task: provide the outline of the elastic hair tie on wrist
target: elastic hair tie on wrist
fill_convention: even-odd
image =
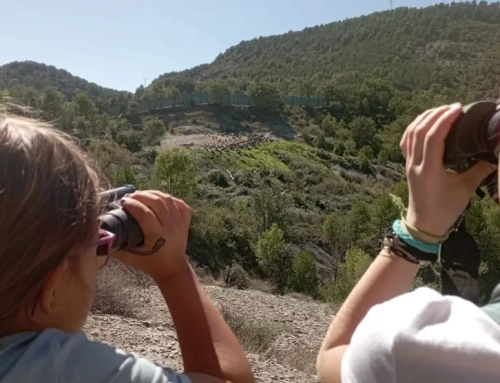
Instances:
[[[408,228],[417,233],[432,239],[437,242],[441,243],[447,240],[448,239],[451,232],[449,231],[443,236],[439,237],[419,229],[409,224],[404,217],[401,220],[407,228]]]
[[[415,238],[409,233],[404,230],[401,225],[402,220],[395,220],[393,224],[392,228],[397,237],[408,245],[421,251],[425,253],[439,255],[440,253],[441,244],[432,244],[426,243],[420,240]]]

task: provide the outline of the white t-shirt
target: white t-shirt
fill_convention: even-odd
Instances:
[[[341,374],[343,383],[491,383],[500,383],[500,326],[479,308],[472,303],[457,297],[443,296],[437,292],[428,288],[421,288],[415,291],[401,296],[372,308],[356,330],[342,362]]]

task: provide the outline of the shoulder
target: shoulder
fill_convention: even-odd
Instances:
[[[150,361],[139,357],[132,353],[127,353],[120,349],[104,343],[90,341],[83,332],[69,335],[54,329],[49,329],[35,337],[29,344],[24,346],[23,355],[24,360],[30,361],[32,366],[37,364],[39,370],[44,373],[45,380],[50,381],[52,376],[58,376],[61,381],[69,381],[77,383],[90,382],[143,383],[147,382],[156,383],[192,383],[186,375],[178,373],[168,368],[161,367]]]
[[[446,365],[443,359],[448,358],[455,363],[462,358],[467,358],[467,349],[483,348],[484,343],[492,344],[492,354],[497,359],[500,355],[500,327],[494,322],[480,309],[472,303],[458,297],[444,296],[433,290],[426,288],[420,288],[372,308],[353,334],[351,343],[343,359],[342,366],[343,381],[348,382],[360,381],[359,376],[373,377],[373,382],[383,381],[387,382],[396,381],[399,371],[414,371],[411,361],[418,359],[423,363],[427,361],[432,364],[439,360],[442,367]],[[495,342],[491,343],[492,338]]]

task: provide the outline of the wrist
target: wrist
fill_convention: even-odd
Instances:
[[[414,238],[426,243],[433,244],[437,244],[441,243],[440,238],[432,236],[427,235],[426,233],[422,233],[421,231],[415,230],[416,227],[417,226],[411,223],[407,225],[408,220],[406,219],[401,221],[401,228],[406,232],[412,236]]]
[[[160,268],[149,273],[149,274],[156,284],[162,284],[169,283],[170,280],[176,279],[180,276],[184,276],[192,273],[192,269],[188,261],[186,256],[181,256],[183,257],[179,257],[174,261],[169,260],[168,264],[169,265],[163,268]]]

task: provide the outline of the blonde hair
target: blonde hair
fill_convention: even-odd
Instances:
[[[70,136],[40,121],[8,114],[7,110],[1,110],[0,115],[0,235],[2,241],[0,245],[0,320],[9,319],[34,299],[48,274],[70,253],[87,246],[96,234],[98,217],[102,210],[98,192],[99,184],[97,173],[91,165],[89,160]]]

